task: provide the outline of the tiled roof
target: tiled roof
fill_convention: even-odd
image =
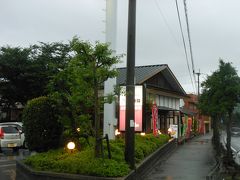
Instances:
[[[167,66],[166,64],[162,64],[160,65],[156,65],[140,66],[136,66],[135,69],[135,76],[136,80],[135,84],[140,84],[144,81],[156,74],[165,69]],[[126,83],[126,68],[118,68],[118,72],[119,72],[117,79],[117,84],[122,85]]]
[[[186,96],[186,93],[174,75],[170,69],[167,64],[159,64],[161,65],[156,65],[140,66],[136,66],[135,69],[135,84],[137,85],[142,84],[152,77],[156,75],[161,72],[162,74],[170,84],[172,88],[171,91]],[[117,68],[117,69],[119,73],[117,77],[117,85],[126,85],[126,68]]]

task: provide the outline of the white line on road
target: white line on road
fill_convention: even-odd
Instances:
[[[13,164],[1,165],[0,164],[0,169],[2,167],[6,167],[15,166],[16,164],[15,163]]]
[[[15,160],[2,159],[1,161],[0,159],[0,163],[5,162],[15,162]]]

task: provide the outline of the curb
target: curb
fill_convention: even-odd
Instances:
[[[142,179],[143,176],[146,175],[159,160],[160,159],[173,151],[177,146],[177,144],[176,139],[172,139],[172,140],[158,149],[153,153],[147,157],[138,165],[137,165],[136,169],[130,172],[127,176],[123,177],[101,177],[82,175],[75,174],[59,173],[40,171],[36,171],[32,169],[19,160],[17,160],[16,165],[16,180],[33,180],[31,179],[38,180],[77,180],[75,179],[82,180],[129,180]]]
[[[127,180],[134,180],[143,179],[143,177],[147,175],[151,170],[159,161],[161,159],[171,153],[177,147],[177,143],[176,139],[172,139],[171,141],[160,148],[153,153],[149,156],[144,159],[139,165],[137,165],[136,169],[133,171],[123,179]]]

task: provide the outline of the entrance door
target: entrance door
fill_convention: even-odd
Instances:
[[[209,133],[209,123],[205,123],[205,132],[208,133]]]

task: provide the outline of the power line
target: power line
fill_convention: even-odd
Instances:
[[[187,69],[188,67],[189,74],[193,88],[194,89],[195,89],[194,84],[192,78],[191,71],[190,69],[188,56],[186,48],[186,44],[183,32],[181,20],[179,10],[178,4],[177,0],[175,0],[176,4],[176,6],[178,17],[179,24],[180,26],[181,34],[183,42],[185,55],[187,64]]]
[[[188,37],[190,50],[191,59],[192,65],[193,75],[195,83],[196,83],[195,71],[194,62],[192,48],[192,44],[191,42],[190,31],[188,17],[187,11],[187,7],[186,0],[183,0],[184,5],[185,13],[187,28]]]
[[[164,21],[164,22],[166,25],[168,29],[168,30],[172,36],[178,46],[179,46],[177,39],[174,34],[169,24],[168,23],[168,22],[163,13],[159,5],[157,0],[155,0],[155,3],[158,10]]]

